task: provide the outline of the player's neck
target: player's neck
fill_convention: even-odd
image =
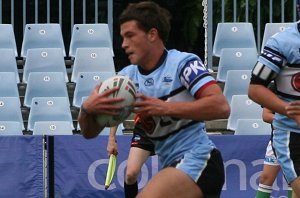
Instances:
[[[145,66],[140,66],[139,69],[142,74],[146,75],[150,73],[155,70],[162,65],[163,61],[164,62],[167,55],[167,51],[168,50],[164,49],[163,50],[159,52],[161,53],[157,53],[157,56],[152,56],[151,62],[150,60],[146,66],[144,65]]]
[[[161,60],[163,55],[165,51],[165,48],[163,47],[158,48],[154,49],[152,54],[151,55],[150,57],[149,55],[149,59],[146,65],[143,66],[143,69],[147,70],[149,70],[147,71],[152,70],[156,68],[161,64]]]

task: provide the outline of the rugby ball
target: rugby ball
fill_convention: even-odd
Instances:
[[[110,98],[115,98],[120,97],[124,98],[124,100],[115,104],[115,105],[119,105],[123,107],[119,115],[115,116],[107,115],[100,115],[96,117],[96,119],[97,123],[101,126],[109,127],[116,126],[123,122],[132,112],[133,108],[133,104],[135,101],[136,88],[135,85],[128,76],[124,76],[116,75],[103,81],[101,86],[99,90],[99,94],[100,94],[107,90],[115,87],[119,87],[119,90],[108,96]]]

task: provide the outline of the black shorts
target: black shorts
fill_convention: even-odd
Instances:
[[[140,130],[137,128],[136,127],[133,131],[133,136],[131,142],[131,147],[137,147],[142,149],[145,150],[149,151],[151,156],[154,155],[155,155],[154,145],[152,141],[150,139],[143,131],[144,130]]]
[[[225,180],[225,173],[223,161],[221,154],[217,149],[213,149],[210,154],[211,154],[211,156],[207,163],[206,167],[203,170],[200,177],[197,182],[196,182],[199,187],[203,193],[205,198],[219,198],[221,194],[222,190]],[[171,165],[172,167],[176,167],[176,165],[181,162],[179,160]]]
[[[225,180],[225,173],[223,161],[221,154],[217,149],[213,149],[211,153],[211,157],[208,161],[206,167],[202,173],[197,183],[201,189],[203,193],[205,198],[219,198],[221,194],[222,190]]]

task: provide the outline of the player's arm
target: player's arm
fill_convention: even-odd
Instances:
[[[107,149],[108,155],[112,154],[116,155],[118,154],[118,150],[116,138],[116,133],[118,126],[114,126],[116,127],[111,127],[110,129],[110,133],[108,139]]]
[[[300,101],[298,100],[296,101],[294,101],[288,104],[288,106],[286,106],[287,115],[292,118],[296,121],[299,127],[300,127]]]
[[[230,111],[230,107],[220,88],[217,84],[213,83],[206,87],[197,95],[197,99],[195,101],[183,102],[167,102],[140,94],[136,96],[143,99],[135,103],[135,106],[138,107],[135,111],[135,113],[139,113],[143,115],[154,116],[169,116],[187,119],[198,120],[204,120],[223,119],[228,118]]]
[[[94,89],[90,95],[83,103],[80,112],[79,111],[78,122],[79,122],[82,134],[85,138],[91,138],[95,137],[102,131],[105,126],[100,126],[96,121],[96,116],[107,115],[118,115],[117,111],[121,109],[122,107],[113,105],[114,103],[119,102],[123,100],[122,98],[108,98],[108,96],[114,92],[119,89],[117,87],[110,89],[106,91],[101,94],[98,94],[101,83],[94,88]]]
[[[251,78],[250,85],[248,91],[248,95],[250,99],[251,99],[262,106],[274,112],[275,112],[279,113],[283,115],[287,115],[286,112],[285,108],[288,104],[288,103],[282,100],[274,93],[267,87],[269,83],[273,80],[274,80],[277,75],[276,73],[267,66],[262,63],[258,61],[254,67]]]
[[[274,115],[273,111],[269,110],[269,109],[264,107],[263,110],[262,117],[263,121],[271,124],[273,120],[274,116]]]
[[[168,116],[186,119],[199,120],[206,120],[223,119],[228,118],[230,111],[230,107],[220,88],[207,69],[200,60],[197,59],[186,62],[183,66],[179,68],[179,76],[181,80],[181,83],[185,89],[190,91],[190,92],[194,97],[195,100],[172,102],[165,102],[161,100],[144,96],[138,96],[143,100],[135,103],[137,107],[143,107],[137,109],[136,113],[139,113],[151,116]]]

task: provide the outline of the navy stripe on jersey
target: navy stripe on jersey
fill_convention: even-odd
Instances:
[[[208,76],[212,76],[211,75],[210,73],[205,73],[203,74],[197,78],[197,79],[192,82],[192,85],[191,83],[188,89],[189,90],[191,90],[194,85],[199,81],[204,78]]]
[[[277,94],[282,96],[286,98],[292,98],[290,99],[300,100],[300,96],[293,95],[281,92],[278,90],[277,89]]]
[[[164,101],[173,96],[181,92],[186,89],[184,86],[182,86],[172,91],[171,92],[170,94],[160,97],[159,99],[164,100]]]
[[[300,68],[300,64],[291,64],[287,63],[288,68],[289,67],[296,68]]]
[[[171,135],[176,133],[183,129],[191,126],[195,124],[199,124],[200,121],[192,121],[187,124],[182,126],[176,130],[172,131],[169,133],[163,136],[155,137],[149,137],[150,139],[155,140],[163,140],[167,138]]]
[[[285,59],[285,57],[281,54],[271,49],[272,48],[265,47],[262,54],[261,53],[261,57],[262,57],[268,60],[280,68],[282,67]]]

